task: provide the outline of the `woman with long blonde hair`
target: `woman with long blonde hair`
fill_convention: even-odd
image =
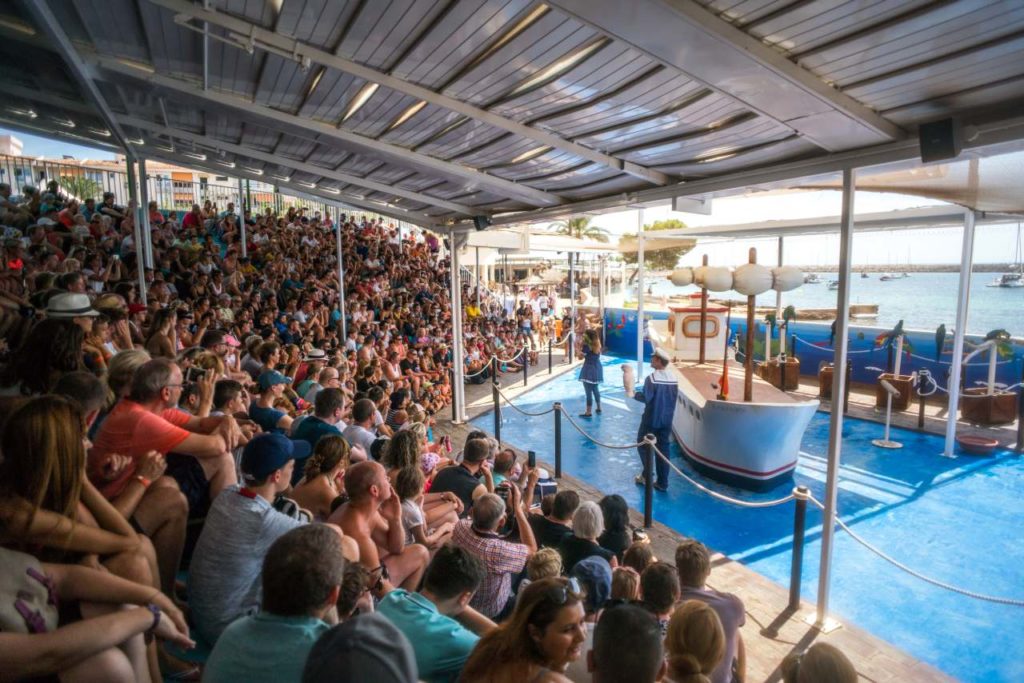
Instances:
[[[575,580],[562,577],[553,577],[531,582],[519,595],[514,612],[508,620],[482,638],[472,652],[463,670],[460,680],[464,683],[561,683],[570,681],[563,673],[570,662],[581,656],[586,634],[583,594]]]
[[[592,405],[596,404],[596,413],[601,414],[600,390],[599,386],[603,379],[603,368],[601,362],[601,355],[602,347],[599,332],[595,329],[589,329],[584,332],[580,350],[584,360],[578,378],[583,384],[586,396],[586,411],[579,417],[592,417]]]
[[[710,676],[724,656],[726,647],[724,629],[716,612],[708,604],[695,600],[688,600],[677,608],[670,619],[665,640],[666,656],[671,683],[710,683]]]

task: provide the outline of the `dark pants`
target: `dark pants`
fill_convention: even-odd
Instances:
[[[656,483],[659,487],[667,487],[668,483],[669,467],[668,462],[660,457],[655,453],[650,453],[655,461]],[[669,448],[671,441],[671,427],[658,430],[647,430],[655,436],[657,449],[667,457],[669,456]],[[643,473],[645,477],[649,476],[647,469],[647,451],[649,450],[647,446],[640,446],[638,450],[644,470]],[[645,435],[644,429],[638,433],[638,441],[642,441]]]
[[[587,411],[590,410],[592,403],[596,403],[597,408],[600,408],[600,395],[599,384],[588,382],[582,382],[585,390]]]

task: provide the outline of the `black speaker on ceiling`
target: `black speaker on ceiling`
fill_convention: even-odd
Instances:
[[[480,231],[490,227],[492,223],[489,217],[482,215],[474,216],[473,220],[476,230]]]
[[[958,121],[952,118],[948,118],[923,124],[919,128],[919,142],[922,162],[926,163],[956,158],[960,154],[962,145],[962,135],[960,126]]]

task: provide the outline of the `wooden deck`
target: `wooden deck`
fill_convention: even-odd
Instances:
[[[947,681],[955,680],[925,663],[921,662],[894,646],[850,624],[826,635],[803,620],[814,612],[813,605],[804,601],[795,613],[786,610],[789,590],[716,552],[712,559],[713,567],[710,585],[715,589],[733,592],[743,599],[748,620],[742,630],[747,650],[747,682],[781,682],[780,663],[788,653],[802,651],[817,641],[829,642],[839,648],[852,660],[862,680],[905,683]],[[656,556],[672,562],[675,547],[683,536],[663,525],[656,523],[648,532]],[[467,411],[472,419],[491,408],[490,384],[466,386]],[[545,358],[531,373],[526,391],[579,366],[564,364],[560,355],[555,355],[555,371],[548,376]],[[461,446],[470,430],[467,424],[451,424],[449,412],[438,416],[437,433],[450,435],[454,443]],[[565,476],[559,482],[559,487],[577,490],[584,500],[599,500],[602,492],[573,477]],[[502,382],[502,392],[511,399],[524,392],[521,376],[509,375]],[[630,510],[631,522],[636,526],[642,526],[641,511]],[[522,458],[526,455],[513,444],[505,444],[516,450]],[[742,371],[737,384],[742,399]],[[551,463],[542,463],[545,468],[554,471]]]
[[[700,393],[705,400],[717,400],[722,373],[722,365],[675,362],[674,366]],[[753,381],[753,402],[766,403],[795,403],[798,399],[778,389],[754,374]],[[728,366],[729,374],[729,402],[742,403],[744,395],[744,378],[745,374],[743,366],[730,361]]]

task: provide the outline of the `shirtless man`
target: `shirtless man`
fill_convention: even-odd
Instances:
[[[352,465],[344,476],[345,489],[350,497],[349,502],[337,509],[327,521],[339,526],[346,536],[353,538],[359,546],[360,563],[372,572],[384,568],[384,578],[389,578],[391,584],[415,591],[430,559],[427,547],[417,544],[405,545],[405,533],[401,519],[401,502],[392,489],[383,466],[373,460]]]

